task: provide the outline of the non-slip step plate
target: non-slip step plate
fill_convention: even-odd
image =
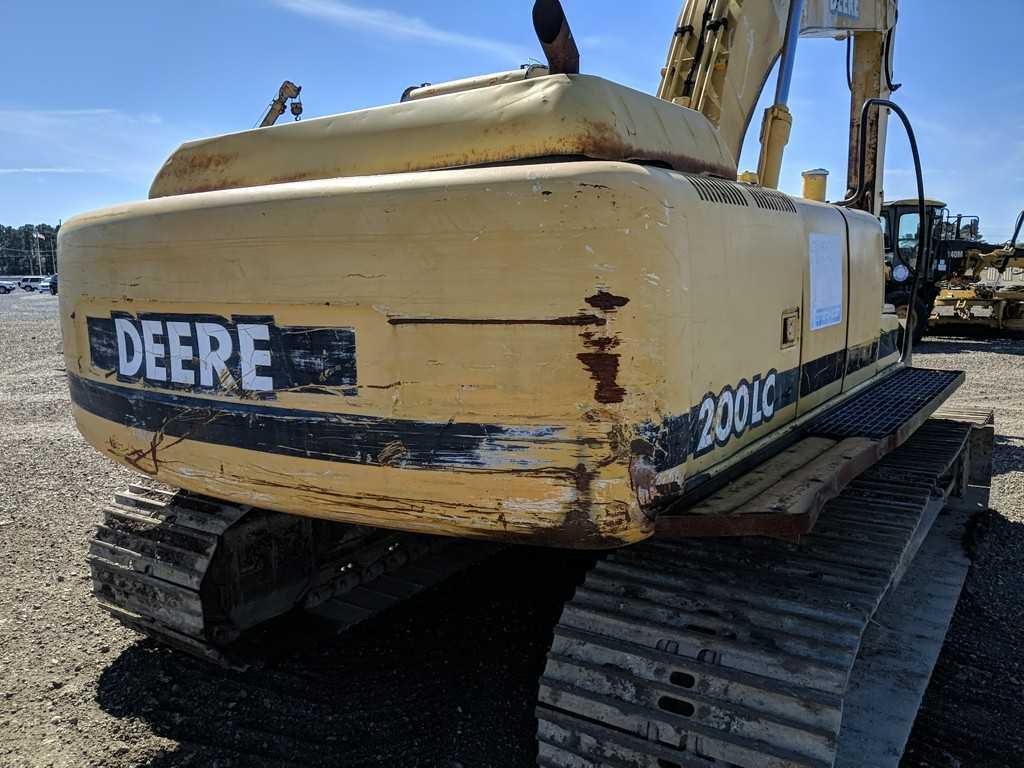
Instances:
[[[810,422],[805,428],[806,434],[839,440],[856,436],[880,439],[895,437],[897,445],[901,443],[964,382],[964,372],[908,368],[904,368],[849,400]]]

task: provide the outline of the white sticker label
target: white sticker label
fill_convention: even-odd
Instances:
[[[813,331],[840,324],[842,320],[843,296],[843,243],[838,235],[811,233],[809,241],[810,267],[810,329]]]

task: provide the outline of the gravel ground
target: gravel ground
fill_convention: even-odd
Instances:
[[[532,702],[554,619],[585,564],[563,553],[517,548],[475,569],[469,577],[444,586],[338,639],[310,620],[290,619],[271,662],[247,673],[221,671],[164,650],[120,627],[94,606],[84,553],[105,499],[132,477],[88,448],[75,432],[68,410],[54,297],[19,292],[0,299],[0,767],[357,766],[381,765],[518,768],[534,765]],[[957,400],[996,408],[998,433],[992,511],[976,521],[968,541],[976,560],[914,734],[904,766],[1020,766],[1024,754],[1021,638],[1024,632],[1024,382],[1019,374],[1024,341],[948,339],[922,346],[918,364],[968,369],[968,384]]]
[[[995,411],[996,431],[990,511],[974,521],[966,542],[974,562],[909,744],[904,766],[940,766],[944,768],[1024,765],[1024,589],[1024,365],[1024,339],[1002,339],[980,334],[970,338],[928,338],[915,356],[915,364],[931,367],[967,370],[967,384],[954,396],[953,404],[989,407]]]

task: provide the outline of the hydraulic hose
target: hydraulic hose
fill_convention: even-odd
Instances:
[[[682,97],[691,97],[695,84],[695,74],[703,58],[705,43],[705,36],[707,32],[709,23],[713,17],[713,13],[712,8],[713,0],[707,0],[702,18],[700,31],[694,58],[683,85]]]
[[[1014,229],[1007,251],[1007,255],[1003,260],[999,270],[1001,272],[1005,271],[1014,255],[1016,248],[1017,239],[1024,224],[1024,210],[1022,210],[1017,218]]]
[[[912,126],[904,111],[895,103],[888,99],[872,98],[865,101],[861,113],[858,143],[858,187],[853,194],[837,204],[847,207],[852,207],[861,201],[866,191],[866,151],[868,115],[872,106],[885,107],[896,113],[900,119],[908,137],[914,162],[917,188],[919,224],[917,243],[917,258],[913,273],[913,280],[907,314],[907,325],[900,359],[901,363],[909,364],[912,356],[914,315],[922,273],[927,271],[927,251],[924,237],[926,221],[926,212],[923,176],[918,147]]]
[[[892,42],[896,26],[898,23],[899,13],[897,8],[895,14],[893,27],[886,34],[884,42],[884,71],[887,88],[891,94],[900,88],[902,84],[893,82],[894,75],[892,57]]]
[[[849,90],[852,92],[853,88],[852,67],[852,36],[848,35],[846,38],[846,78]]]

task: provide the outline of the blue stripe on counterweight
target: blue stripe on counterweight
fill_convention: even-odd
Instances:
[[[127,387],[94,381],[69,373],[71,401],[89,413],[118,424],[176,438],[288,456],[345,463],[431,469],[459,469],[518,470],[546,468],[552,465],[536,452],[546,453],[567,445],[586,448],[588,440],[567,436],[567,431],[559,427],[512,427],[489,424],[450,422],[425,422],[272,407],[254,402],[229,402]]]

